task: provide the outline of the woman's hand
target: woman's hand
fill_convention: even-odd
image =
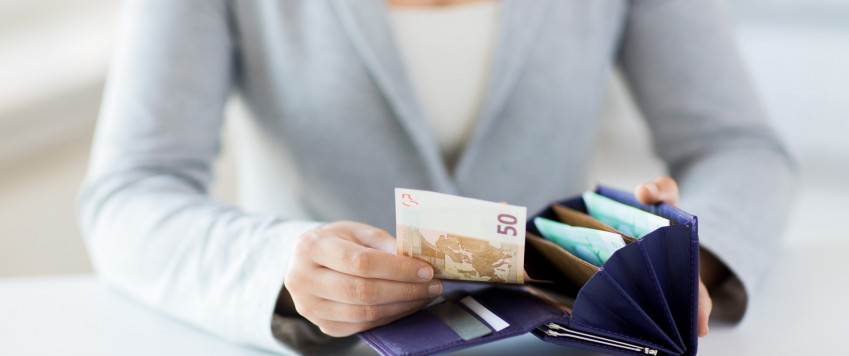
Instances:
[[[635,190],[635,195],[640,202],[647,205],[654,204],[660,202],[665,202],[677,207],[679,202],[679,193],[677,184],[671,177],[662,176],[649,183],[639,185]],[[700,277],[699,284],[699,294],[698,331],[698,335],[702,337],[706,336],[709,330],[708,321],[712,307],[712,301],[704,283]],[[710,272],[705,270],[704,263],[701,263],[700,276]]]
[[[442,292],[442,282],[433,279],[433,268],[427,263],[417,259],[394,255],[396,240],[386,231],[364,224],[353,222],[335,222],[306,232],[299,237],[285,281],[285,286],[298,313],[316,325],[326,334],[337,337],[346,336],[388,323],[419,310]]]

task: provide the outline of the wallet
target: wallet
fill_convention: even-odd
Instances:
[[[595,190],[601,195],[670,220],[670,225],[659,228],[639,239],[623,235],[626,246],[618,250],[600,267],[585,262],[554,243],[542,238],[532,222],[534,217],[542,217],[568,224],[615,232],[612,228],[590,217],[581,196],[555,202],[529,218],[526,225],[525,270],[533,280],[520,285],[445,282],[445,293],[427,307],[405,318],[358,334],[359,338],[382,355],[425,355],[454,351],[531,332],[544,342],[618,355],[694,355],[697,349],[698,255],[699,248],[697,218],[666,203],[648,206],[639,203],[632,194],[601,186]]]

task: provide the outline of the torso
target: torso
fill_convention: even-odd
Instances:
[[[396,42],[413,85],[418,101],[449,169],[453,167],[459,154],[468,141],[474,129],[486,85],[496,40],[499,4],[496,0],[444,7],[389,7],[389,18]]]
[[[365,222],[391,231],[394,221],[391,193],[395,187],[418,188],[523,205],[535,210],[553,199],[585,190],[588,161],[594,144],[598,113],[615,55],[627,5],[623,0],[596,0],[584,2],[501,0],[498,43],[491,55],[492,62],[472,137],[462,150],[452,173],[448,172],[437,141],[429,132],[425,111],[416,106],[416,84],[408,78],[384,3],[370,1],[353,4],[347,0],[305,1],[232,1],[235,40],[238,45],[238,89],[253,114],[254,133],[238,141],[248,163],[239,167],[240,194],[246,206],[256,211],[283,211],[276,189],[290,188],[293,199],[309,219],[327,221],[344,219]],[[291,157],[291,168],[275,169],[286,156]],[[295,175],[301,184],[288,184]]]

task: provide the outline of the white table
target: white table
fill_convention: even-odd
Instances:
[[[264,352],[228,343],[180,322],[160,315],[147,309],[108,287],[91,275],[0,279],[0,355],[111,355],[269,355]],[[735,327],[713,325],[710,336],[700,341],[700,354],[765,355],[814,354],[849,354],[849,348],[844,341],[849,331],[849,260],[845,256],[849,250],[849,242],[838,245],[811,246],[782,253],[762,291],[743,323]],[[584,355],[581,351],[551,346],[529,335],[461,351],[457,355],[529,355],[562,354],[566,349]],[[374,355],[366,345],[360,344],[348,353],[352,355]]]

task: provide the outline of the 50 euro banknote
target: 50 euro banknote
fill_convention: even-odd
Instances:
[[[525,226],[527,209],[523,207],[420,190],[395,188],[395,199],[398,254],[423,260],[433,265],[435,278],[474,281],[523,284],[524,280]]]

